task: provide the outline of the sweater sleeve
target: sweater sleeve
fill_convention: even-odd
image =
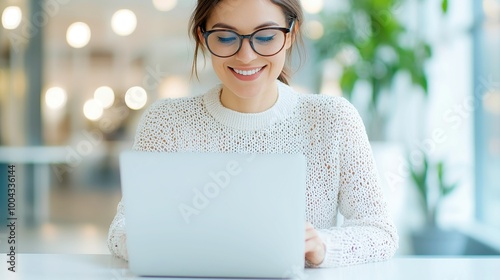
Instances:
[[[117,212],[110,226],[108,234],[108,247],[111,253],[115,256],[123,259],[128,261],[128,253],[126,245],[125,220],[124,213],[124,209],[122,201],[120,201],[117,207]]]
[[[389,215],[378,180],[378,176],[370,144],[362,121],[356,109],[343,98],[336,111],[335,133],[340,145],[338,149],[340,161],[340,181],[338,197],[338,209],[345,219],[342,226],[318,230],[320,235],[326,246],[326,257],[319,267],[331,267],[351,265],[386,260],[392,257],[398,247],[398,235],[395,227]]]

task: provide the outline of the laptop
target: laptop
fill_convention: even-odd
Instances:
[[[304,155],[272,154],[190,153],[170,153],[127,151],[120,154],[120,169],[122,189],[125,206],[126,228],[130,270],[139,276],[198,277],[263,278],[292,278],[303,273],[304,263],[306,161]]]

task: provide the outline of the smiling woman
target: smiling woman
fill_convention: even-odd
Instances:
[[[221,83],[202,96],[186,98],[161,100],[152,105],[144,115],[138,128],[133,149],[141,151],[172,152],[201,152],[255,154],[303,154],[307,161],[305,248],[304,258],[308,266],[333,267],[385,260],[393,255],[398,246],[398,235],[388,213],[379,183],[370,145],[361,119],[355,108],[343,98],[300,94],[288,85],[289,77],[288,63],[292,48],[300,41],[300,30],[303,20],[302,10],[298,0],[199,0],[191,19],[191,32],[196,44],[196,52],[192,70],[196,73],[196,56],[199,51],[209,51],[212,65]],[[125,205],[121,202],[109,232],[109,247],[114,255],[127,259],[124,209]],[[337,227],[337,215],[339,211],[346,219],[341,227]]]
[[[282,82],[288,84],[289,74],[289,67],[285,65],[287,56],[291,54],[293,43],[301,34],[297,31],[302,23],[303,17],[299,1],[266,1],[200,1],[193,15],[191,25],[191,33],[196,42],[195,58],[192,70],[196,72],[196,57],[198,50],[207,48],[211,51],[213,69],[223,84],[221,99],[224,106],[242,112],[257,112],[270,108],[277,98],[276,78]],[[218,2],[216,8],[212,9],[214,2]],[[234,39],[234,43],[227,42],[232,38]],[[243,98],[247,102],[240,102]],[[262,42],[270,39],[270,42]],[[249,13],[253,17],[248,17]]]

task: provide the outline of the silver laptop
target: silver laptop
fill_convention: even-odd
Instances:
[[[209,153],[162,153],[127,151],[120,155],[121,182],[125,209],[129,269],[139,276],[265,278],[289,278],[302,274],[304,265],[306,161],[304,155],[264,155]]]

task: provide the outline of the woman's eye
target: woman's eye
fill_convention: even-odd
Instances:
[[[230,44],[235,42],[236,41],[236,37],[232,36],[230,37],[218,36],[217,39],[218,37],[218,42],[222,43],[223,44]]]
[[[272,36],[259,36],[254,38],[258,41],[256,42],[263,43],[267,43],[273,40],[274,40],[275,35],[270,35]]]

